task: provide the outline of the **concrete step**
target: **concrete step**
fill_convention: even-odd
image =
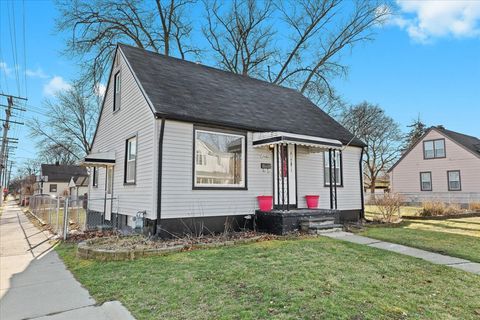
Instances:
[[[329,221],[334,221],[335,219],[335,217],[333,216],[327,215],[329,216],[323,216],[309,217],[301,219],[301,222],[312,222]]]
[[[341,224],[336,224],[330,223],[332,224],[317,224],[310,226],[310,229],[319,230],[327,229],[338,228],[343,228],[343,225]]]
[[[332,228],[328,229],[324,229],[312,230],[309,232],[312,234],[323,234],[328,233],[339,232],[343,231],[343,228]]]
[[[308,231],[309,229],[316,228],[323,226],[327,226],[334,225],[335,223],[334,219],[327,219],[329,220],[313,221],[305,221],[300,224],[302,230],[304,231]]]

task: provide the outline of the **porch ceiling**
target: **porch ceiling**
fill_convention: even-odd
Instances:
[[[324,138],[312,136],[291,133],[276,131],[273,132],[259,132],[253,133],[253,147],[262,147],[271,145],[282,144],[290,144],[326,149],[342,149],[342,143],[338,140]]]

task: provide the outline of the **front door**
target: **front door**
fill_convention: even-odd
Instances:
[[[286,209],[297,206],[296,185],[296,168],[295,145],[275,145],[274,152],[274,204],[276,208]]]

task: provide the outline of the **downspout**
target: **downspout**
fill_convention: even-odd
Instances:
[[[361,206],[360,219],[365,219],[365,213],[364,194],[363,174],[363,159],[364,147],[362,147],[360,156],[359,165],[360,181],[361,201]]]
[[[158,145],[158,158],[157,181],[157,216],[156,223],[154,229],[154,235],[159,236],[161,229],[161,207],[162,185],[163,153],[164,127],[165,129],[165,117],[162,117],[161,122],[161,126]]]

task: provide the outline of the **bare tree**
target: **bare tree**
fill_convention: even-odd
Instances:
[[[42,121],[36,118],[28,123],[31,137],[36,138],[43,158],[66,163],[71,163],[79,160],[89,152],[99,113],[99,106],[94,95],[90,93],[85,86],[79,83],[75,83],[70,89],[58,92],[54,99],[45,101],[44,103],[49,112],[46,120]]]
[[[389,167],[398,158],[400,151],[400,144],[402,140],[402,136],[399,125],[378,106],[364,102],[360,104],[349,108],[343,113],[341,121],[343,125],[353,133],[357,137],[367,144],[364,160],[364,177],[368,184],[372,194],[375,192],[376,181],[379,175],[385,172]]]
[[[262,77],[265,70],[260,70],[264,63],[269,60],[274,53],[274,49],[270,45],[273,35],[272,27],[268,21],[273,11],[273,6],[270,0],[260,2],[253,0],[236,0],[221,4],[217,1],[204,0],[206,12],[206,26],[203,27],[203,32],[213,51],[217,59],[218,64],[223,68],[231,72],[246,75],[256,75]]]
[[[214,2],[204,0],[208,24],[203,30],[221,67],[232,72],[257,76],[268,80],[276,84],[290,86],[318,100],[326,95],[330,95],[330,99],[337,97],[330,83],[332,77],[346,74],[348,68],[340,63],[340,54],[347,48],[351,48],[357,43],[372,39],[373,27],[383,22],[391,11],[381,1],[363,0],[353,1],[331,0],[305,0],[277,2],[274,6],[270,1],[260,2],[252,0],[235,0],[226,9]],[[272,27],[274,23],[282,26],[282,32],[275,31]]]
[[[80,58],[81,64],[87,63],[88,68],[84,68],[84,80],[93,80],[94,84],[100,81],[104,75],[113,51],[118,42],[124,42],[141,48],[148,49],[168,55],[177,55],[183,58],[190,52],[198,51],[187,43],[192,28],[190,22],[186,19],[187,15],[186,8],[197,0],[158,0],[145,2],[140,0],[60,0],[56,3],[60,13],[57,23],[57,30],[71,32],[71,37],[67,42],[66,53]]]

